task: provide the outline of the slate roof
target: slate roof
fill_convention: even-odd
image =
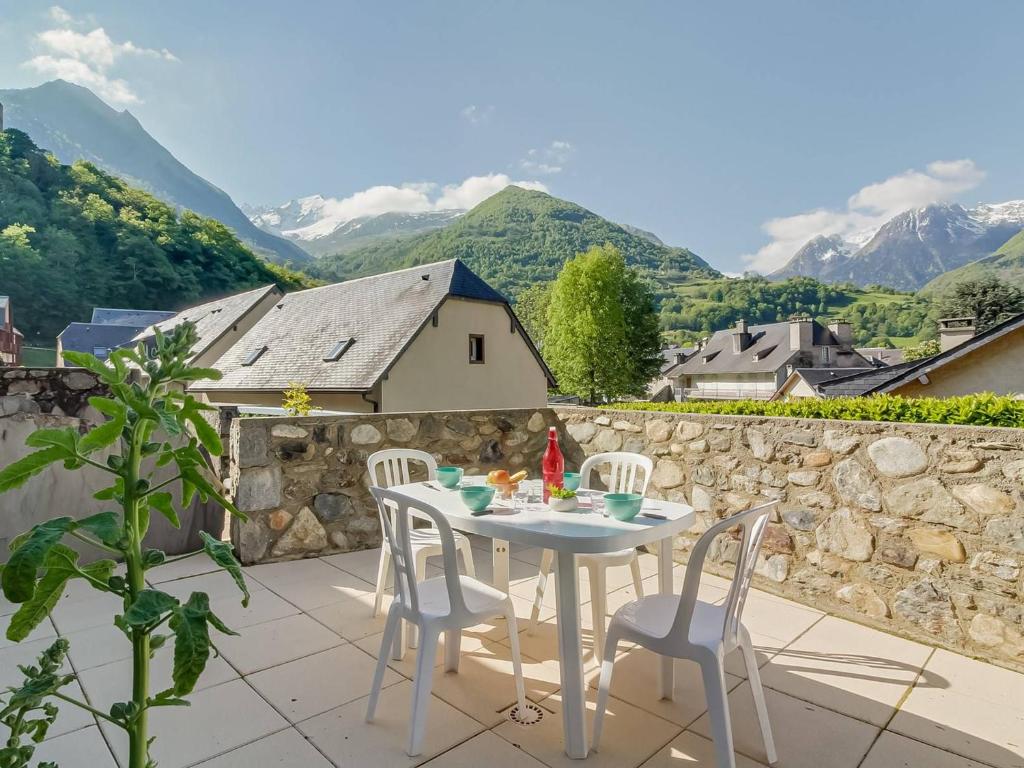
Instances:
[[[95,307],[92,314],[91,323],[95,324],[136,326],[142,328],[174,317],[176,313],[172,311],[167,311],[132,309],[107,308]]]
[[[892,366],[872,369],[864,372],[822,382],[817,385],[818,390],[826,397],[852,397],[866,395],[876,391],[900,375],[909,368],[915,366],[918,361],[913,361]]]
[[[194,322],[200,339],[193,348],[193,357],[197,357],[208,349],[266,296],[271,293],[281,294],[280,290],[274,285],[267,285],[253,290],[237,294],[191,307],[176,313],[172,317],[147,328],[137,336],[137,341],[153,336],[152,327],[156,327],[164,333],[168,332],[183,322],[188,321]]]
[[[800,376],[812,386],[817,386],[821,384],[835,381],[855,375],[866,374],[878,370],[876,367],[863,367],[859,368],[796,368],[793,373]]]
[[[99,347],[113,349],[129,343],[139,332],[144,330],[146,326],[114,325],[72,322],[58,336],[63,351],[75,351],[93,353],[94,348]]]
[[[660,369],[663,374],[676,365],[676,355],[681,353],[688,356],[693,353],[694,348],[688,347],[683,347],[674,345],[662,349],[661,353],[664,361]]]
[[[887,393],[921,376],[926,375],[948,363],[961,358],[1008,334],[1024,328],[1024,312],[1002,322],[947,350],[930,357],[891,367],[900,369],[897,373],[862,394]]]
[[[863,357],[873,362],[877,361],[877,365],[892,366],[904,362],[903,350],[898,348],[872,347],[866,348],[857,348],[856,351]]]
[[[725,373],[765,373],[777,371],[799,352],[790,348],[790,322],[775,323],[749,326],[751,337],[750,345],[740,353],[733,353],[732,339],[733,329],[718,330],[710,338],[704,348],[683,363],[672,367],[669,372],[671,376]],[[812,337],[814,345],[838,345],[838,341],[830,331],[812,320]]]
[[[204,390],[282,390],[294,381],[302,381],[309,390],[344,392],[368,392],[382,378],[445,299],[455,297],[498,303],[503,305],[551,381],[552,377],[504,297],[456,259],[329,285],[288,294],[213,365],[224,373],[221,381],[204,381],[199,386]],[[355,342],[335,361],[324,361],[333,348],[351,338]],[[265,346],[267,350],[248,366],[242,362]]]

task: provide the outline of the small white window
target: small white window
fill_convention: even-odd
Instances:
[[[469,362],[472,364],[483,364],[485,360],[484,355],[484,336],[480,335],[469,335]]]
[[[109,348],[102,346],[98,346],[93,348],[93,355],[99,359],[104,360],[106,359],[109,353]]]
[[[831,359],[831,354],[830,347],[824,345],[821,349],[821,361],[824,363],[829,363]]]

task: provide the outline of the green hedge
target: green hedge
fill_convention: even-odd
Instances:
[[[812,398],[784,401],[741,400],[733,401],[693,401],[660,403],[652,402],[623,402],[600,406],[607,409],[760,416],[916,423],[933,423],[1024,428],[1024,400],[990,393],[981,393],[972,395],[944,398],[909,398],[893,395],[876,395],[868,397],[825,399]]]

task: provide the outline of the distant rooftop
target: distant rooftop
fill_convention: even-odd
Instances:
[[[92,324],[136,326],[143,328],[173,317],[177,314],[173,311],[167,311],[135,309],[107,308],[97,307],[93,309],[91,321]]]

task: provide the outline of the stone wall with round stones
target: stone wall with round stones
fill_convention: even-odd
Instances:
[[[622,450],[645,453],[655,459],[651,494],[692,504],[699,518],[695,528],[677,541],[678,558],[684,561],[691,542],[713,521],[767,499],[779,500],[779,513],[769,526],[757,570],[757,586],[824,610],[923,641],[1024,669],[1024,430],[936,425],[830,421],[559,408],[558,412],[573,443],[569,456],[575,464],[594,452]],[[710,570],[728,575],[738,543],[723,536],[712,548]]]
[[[376,510],[370,494],[366,457],[383,448],[415,448],[432,453],[439,463],[462,466],[468,474],[484,473],[496,468],[527,469],[536,477],[549,426],[561,425],[553,410],[525,410],[305,417],[237,418],[230,425],[230,486],[235,504],[250,517],[248,523],[233,522],[232,537],[244,564],[313,556],[379,546],[380,534]]]

